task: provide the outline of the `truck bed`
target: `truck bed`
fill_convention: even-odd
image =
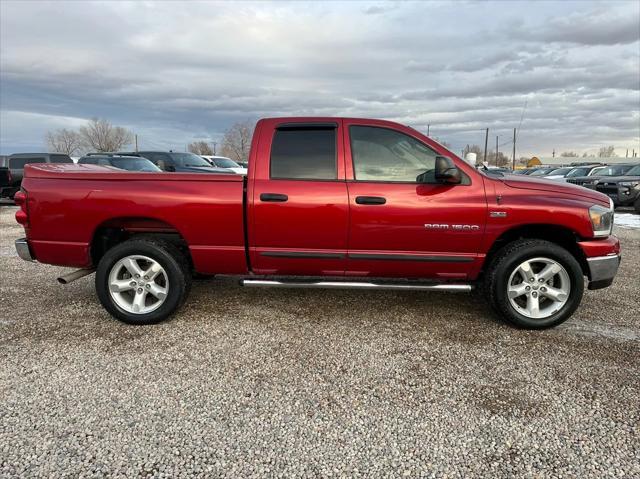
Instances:
[[[242,176],[195,173],[148,173],[124,171],[96,165],[58,164],[27,165],[22,186],[28,195],[30,245],[35,257],[41,262],[68,266],[87,267],[92,265],[90,247],[95,234],[105,228],[137,232],[163,232],[180,235],[188,245],[196,271],[203,273],[217,273],[240,274],[246,272],[243,217],[243,198],[244,180]]]

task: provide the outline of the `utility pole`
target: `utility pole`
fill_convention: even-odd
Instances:
[[[427,129],[427,136],[431,135],[430,134],[430,124],[428,124]]]
[[[553,149],[552,153],[552,157],[555,158],[555,149]]]
[[[499,137],[500,136],[496,135],[496,143],[495,160],[495,165],[498,166],[498,150],[499,146],[498,143]]]
[[[625,158],[628,158],[628,154],[629,152],[627,147],[626,152]]]
[[[514,128],[513,133],[513,161],[512,170],[515,170],[516,154],[516,128]]]
[[[487,159],[488,138],[489,131],[488,127],[486,130],[485,138],[484,155],[484,157],[483,162],[486,163]]]
[[[217,142],[213,141],[215,142],[212,142],[213,146],[213,155],[216,156],[216,150]]]
[[[138,136],[139,135],[135,134],[135,152],[138,152]]]

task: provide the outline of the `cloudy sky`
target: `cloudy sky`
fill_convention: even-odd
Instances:
[[[314,115],[370,117],[396,120],[417,128],[450,143],[457,153],[468,143],[483,144],[485,127],[490,128],[490,146],[499,134],[501,148],[510,152],[513,127],[519,127],[518,156],[543,155],[569,150],[594,153],[603,145],[616,145],[618,154],[624,156],[627,148],[640,150],[640,1],[472,2],[465,1],[445,2],[237,2],[49,2],[0,0],[0,153],[43,149],[46,130],[80,125],[89,117],[104,117],[137,133],[143,148],[182,149],[193,140],[216,141],[233,121],[269,116]]]

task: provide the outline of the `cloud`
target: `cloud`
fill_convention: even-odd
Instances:
[[[584,2],[537,3],[493,2],[304,3],[110,2],[16,2],[8,0],[0,2],[0,152],[41,149],[45,131],[98,115],[133,130],[152,147],[181,149],[195,137],[219,140],[224,130],[235,121],[266,116],[307,115],[336,115],[387,118],[430,130],[459,149],[467,143],[482,143],[484,127],[506,138],[519,123],[525,101],[528,105],[521,131],[521,154],[548,154],[553,148],[583,150],[597,143],[640,148],[640,59],[637,27],[640,16],[640,6],[632,2],[607,4]]]

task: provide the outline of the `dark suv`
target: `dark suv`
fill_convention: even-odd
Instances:
[[[234,174],[230,170],[213,167],[202,157],[191,153],[181,152],[145,151],[140,151],[138,152],[121,152],[120,155],[141,157],[146,158],[163,171],[170,172],[187,172],[210,173],[225,173]]]
[[[10,178],[9,185],[3,186],[2,195],[11,199],[20,188],[23,176],[25,165],[33,163],[73,163],[73,161],[67,154],[49,153],[20,153],[3,157],[0,161],[0,167],[7,167],[9,171],[8,176]]]
[[[567,182],[592,189],[594,189],[599,180],[604,177],[611,177],[625,175],[629,170],[635,166],[635,164],[615,164],[602,167],[598,167],[587,176],[575,176],[567,179]]]
[[[640,213],[640,163],[629,169],[623,176],[607,177],[603,177],[598,180],[595,186],[596,190],[605,194],[611,198],[615,206],[634,206],[635,212]]]

